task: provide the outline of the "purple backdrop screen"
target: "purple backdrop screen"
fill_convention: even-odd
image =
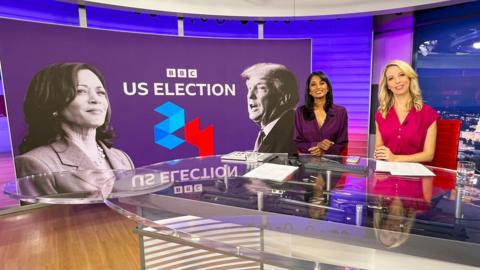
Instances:
[[[112,110],[112,126],[117,134],[113,146],[127,152],[138,166],[166,160],[199,155],[199,148],[187,141],[169,149],[154,142],[154,127],[168,118],[154,109],[170,101],[184,111],[184,124],[171,134],[185,140],[186,125],[193,127],[200,121],[199,132],[213,127],[214,153],[219,154],[237,150],[252,149],[259,129],[248,117],[245,80],[239,76],[245,68],[260,62],[280,63],[290,69],[297,78],[301,96],[303,96],[303,85],[311,67],[311,43],[309,39],[287,40],[261,40],[190,38],[108,31],[0,19],[0,58],[14,153],[18,155],[18,147],[26,132],[22,107],[26,89],[35,73],[50,64],[62,62],[84,62],[96,67],[104,76]]]

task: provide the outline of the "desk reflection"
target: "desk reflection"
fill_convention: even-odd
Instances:
[[[390,248],[399,246],[409,238],[412,227],[414,224],[416,216],[426,212],[431,208],[433,184],[433,177],[418,178],[420,177],[410,178],[385,175],[379,175],[374,178],[372,185],[372,194],[375,198],[374,199],[375,206],[373,216],[373,224],[377,240],[385,246]]]

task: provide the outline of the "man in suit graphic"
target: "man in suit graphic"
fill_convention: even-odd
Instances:
[[[241,75],[246,81],[247,91],[247,101],[249,118],[259,126],[260,130],[255,141],[254,150],[259,152],[274,153],[297,153],[296,148],[293,142],[294,116],[294,110],[299,100],[297,81],[294,74],[287,68],[284,65],[272,63],[257,63],[244,70]]]

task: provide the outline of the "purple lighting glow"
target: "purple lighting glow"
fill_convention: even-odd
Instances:
[[[332,83],[334,94],[334,102],[347,108],[349,120],[349,137],[348,154],[353,155],[367,156],[369,117],[371,54],[373,22],[372,16],[358,18],[335,20],[293,21],[288,24],[271,22],[265,23],[265,38],[312,38],[312,70],[322,70],[328,75]],[[303,95],[305,78],[299,78],[301,95]]]

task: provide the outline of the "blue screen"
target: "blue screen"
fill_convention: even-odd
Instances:
[[[472,160],[476,162],[478,169],[480,161],[480,2],[475,2],[419,12],[415,14],[414,62],[419,76],[419,80],[424,99],[428,104],[435,108],[444,119],[461,119],[462,123],[459,148],[459,160]]]

